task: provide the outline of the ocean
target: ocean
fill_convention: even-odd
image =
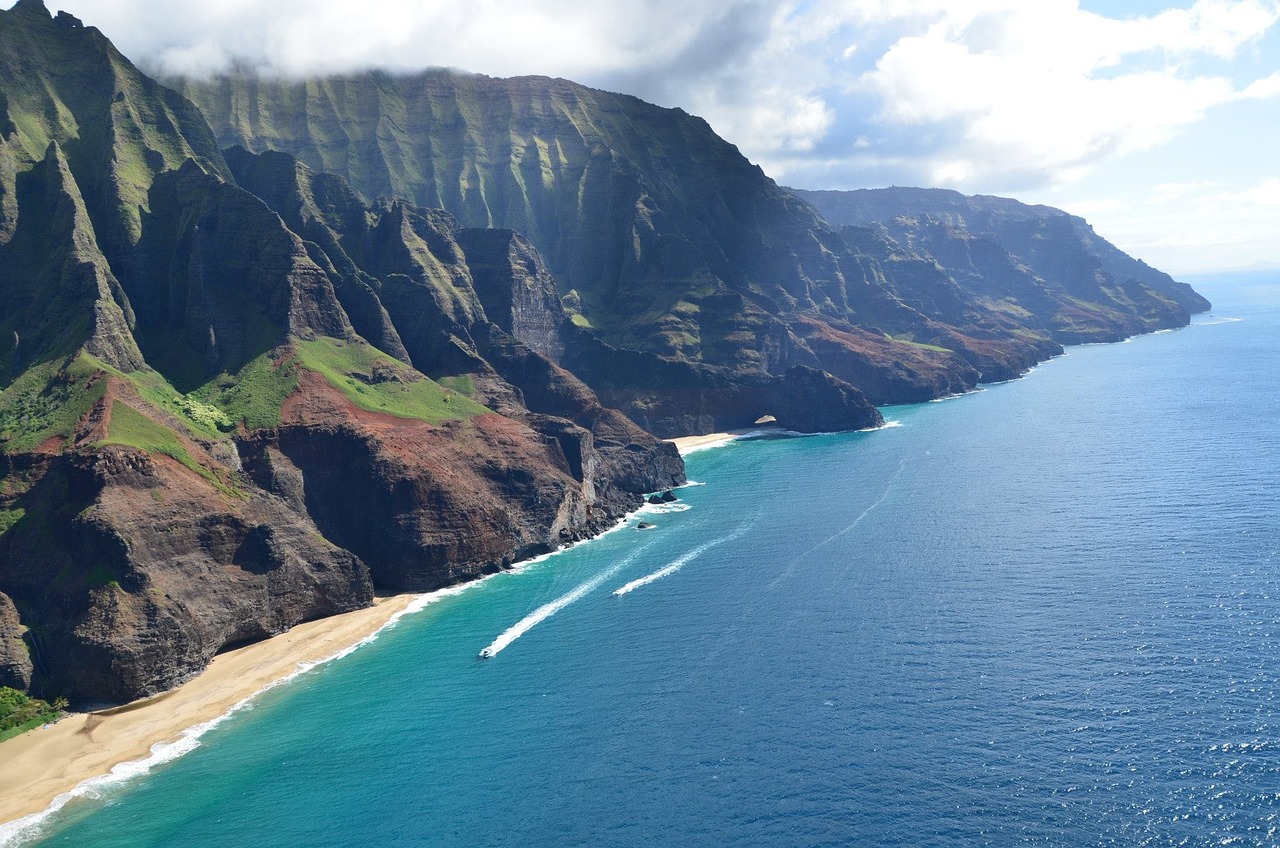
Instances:
[[[43,846],[685,846],[1278,845],[1280,832],[1280,275],[1257,273],[1193,280],[1216,304],[1188,328],[1109,345],[1075,347],[1021,379],[941,402],[885,409],[890,425],[874,432],[741,441],[688,456],[690,484],[674,506],[648,509],[618,531],[446,597],[401,620],[369,645],[271,690],[205,734],[193,751],[65,806],[28,843]]]

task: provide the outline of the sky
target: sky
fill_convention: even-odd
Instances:
[[[103,30],[127,56],[151,71],[209,74],[238,61],[290,76],[378,67],[405,72],[438,65],[497,76],[556,75],[698,114],[781,184],[813,189],[925,185],[1051,204],[1087,218],[1099,233],[1132,254],[1174,274],[1280,265],[1280,0],[804,0],[797,2],[753,0],[566,0],[210,0],[181,4],[166,0],[45,0]]]

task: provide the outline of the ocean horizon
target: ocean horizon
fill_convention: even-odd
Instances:
[[[1216,307],[1184,329],[1137,337],[1124,344],[1076,346],[1023,377],[940,402],[885,408],[888,426],[869,432],[739,440],[687,456],[689,480],[674,504],[644,508],[613,532],[474,584],[445,591],[346,655],[303,672],[119,779],[102,784],[3,844],[52,846],[567,845],[1076,845],[1274,844],[1280,837],[1280,739],[1274,646],[1280,633],[1279,402],[1273,383],[1280,342],[1280,272],[1195,277]]]

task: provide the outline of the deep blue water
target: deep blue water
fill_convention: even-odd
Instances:
[[[273,691],[205,736],[199,749],[96,801],[76,800],[51,821],[40,846],[725,845],[1272,845],[1280,843],[1280,409],[1280,283],[1263,274],[1197,282],[1217,305],[1190,328],[1117,345],[1078,347],[1020,380],[949,401],[885,410],[900,426],[869,433],[739,443],[690,456],[684,511],[641,516],[660,525],[655,531],[622,530],[517,572],[498,576],[403,620],[373,644]],[[487,661],[476,654],[540,607],[547,615]],[[613,591],[674,564],[679,567],[620,596]]]

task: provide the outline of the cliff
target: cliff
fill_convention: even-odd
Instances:
[[[285,81],[242,72],[210,80],[169,81],[201,107],[221,144],[294,154],[314,169],[343,175],[363,197],[396,196],[447,209],[466,225],[518,230],[542,255],[576,327],[547,352],[645,426],[666,434],[744,420],[746,406],[763,415],[786,375],[797,366],[826,372],[876,403],[922,400],[969,388],[982,380],[1008,379],[1061,350],[1061,343],[1117,337],[1187,322],[1187,309],[1205,306],[1194,291],[1124,255],[1066,214],[1007,201],[925,193],[896,201],[899,207],[962,216],[1000,223],[1005,229],[1024,228],[1019,245],[1041,271],[997,284],[986,266],[961,281],[917,240],[883,224],[855,234],[841,225],[871,223],[870,217],[846,220],[821,201],[799,192],[828,218],[775,183],[697,117],[562,80],[537,77],[502,79],[442,70],[411,74],[369,73]],[[751,385],[764,374],[776,382],[763,395]],[[1013,306],[1006,297],[1009,286],[1027,289]],[[1082,284],[1093,271],[1107,279]],[[676,382],[678,393],[658,388]]]
[[[1186,324],[1191,313],[1209,310],[1211,304],[1190,287],[1132,257],[1099,236],[1085,220],[1052,207],[1024,204],[1009,198],[964,195],[944,189],[890,188],[852,191],[794,191],[851,241],[880,237],[941,266],[958,286],[992,302],[1014,303],[1028,314],[1036,327],[1063,344],[1119,340],[1137,333]]]
[[[846,242],[809,207],[773,182],[698,117],[566,81],[541,77],[501,79],[437,70],[408,75],[372,73],[294,81],[240,74],[209,80],[170,80],[207,114],[220,143],[257,152],[286,151],[316,170],[343,175],[363,197],[398,196],[451,211],[464,225],[518,230],[541,253],[577,328],[553,354],[566,363],[597,365],[598,352],[617,367],[583,369],[578,375],[642,423],[666,435],[779,413],[775,405],[743,412],[761,379],[772,382],[762,396],[767,404],[796,366],[817,370],[867,393],[873,403],[923,399],[974,386],[978,380],[1010,378],[1057,349],[1048,338],[977,304],[949,319],[923,313],[894,290],[896,268]],[[680,393],[663,392],[657,373],[680,375]],[[841,429],[875,423],[866,412],[842,417]],[[793,392],[791,397],[813,408],[823,401]]]
[[[375,590],[428,590],[477,576],[602,530],[640,502],[640,494],[684,480],[679,456],[547,359],[550,326],[566,319],[536,250],[513,233],[471,233],[446,213],[394,200],[366,206],[338,177],[314,174],[288,156],[223,155],[199,114],[186,99],[144,77],[95,30],[26,0],[0,17],[0,89],[4,94],[0,220],[0,455],[0,674],[6,683],[85,701],[122,701],[168,688],[199,671],[219,649],[284,631],[295,623],[368,605]]]

